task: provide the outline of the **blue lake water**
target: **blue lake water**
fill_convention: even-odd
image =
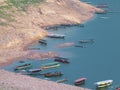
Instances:
[[[94,90],[95,90],[95,86],[94,83],[98,81],[110,79],[114,80],[113,81],[113,85],[104,90],[114,90],[113,88],[116,86],[120,86],[120,71],[119,73],[120,56],[120,13],[106,13],[108,14],[103,14],[95,15],[95,17],[91,20],[85,23],[85,27],[74,26],[72,27],[61,27],[56,30],[52,29],[48,31],[54,33],[64,34],[66,35],[65,39],[54,39],[46,38],[48,44],[47,46],[43,46],[38,43],[32,47],[39,47],[42,49],[41,50],[37,52],[56,51],[60,56],[64,57],[69,58],[71,63],[69,64],[61,64],[61,67],[56,68],[54,69],[46,70],[46,72],[49,71],[60,71],[64,74],[62,77],[56,78],[51,78],[49,79],[55,81],[57,80],[66,77],[70,80],[65,84],[69,84],[73,85],[75,80],[82,77],[86,77],[87,79],[86,83],[82,87],[90,88]],[[119,11],[120,9],[120,0],[81,0],[83,1],[90,2],[94,5],[99,4],[108,4],[109,8],[109,10],[113,11]],[[73,43],[79,44],[78,41],[83,39],[94,39],[95,43],[91,44],[86,44],[82,45],[86,48],[73,47],[75,46],[60,48],[55,47],[59,44],[70,42],[75,42]],[[45,61],[37,61],[39,60],[32,61],[26,60],[26,62],[28,62],[32,63],[34,69],[35,68],[39,67],[44,63],[53,62],[53,58]],[[6,70],[13,71],[14,67],[20,64],[19,62],[16,62],[6,67],[4,67]],[[39,78],[45,78],[42,76],[35,76]]]

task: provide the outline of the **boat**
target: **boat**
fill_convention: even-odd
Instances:
[[[53,61],[64,63],[71,63],[67,60],[61,59],[56,59]]]
[[[62,83],[66,81],[68,81],[68,79],[66,78],[63,79],[55,81],[58,83]]]
[[[47,45],[47,44],[46,40],[42,39],[41,38],[38,42],[42,44]]]
[[[79,43],[94,43],[94,39],[87,39],[85,40],[80,40]]]
[[[64,63],[70,63],[68,60],[68,58],[60,57],[53,57],[55,58],[54,61]]]
[[[83,47],[85,46],[79,45],[75,45],[75,47],[85,48]]]
[[[43,69],[55,68],[60,66],[60,64],[55,64],[57,65],[45,66],[40,67]]]
[[[105,81],[100,81],[95,83],[95,84],[97,88],[101,88],[110,86],[113,82],[113,80],[103,80]]]
[[[60,38],[64,39],[65,37],[65,35],[55,34],[48,34],[47,37],[52,38]]]
[[[99,14],[105,14],[109,11],[105,10],[103,11],[97,11],[94,13]]]
[[[56,59],[53,61],[65,63],[70,63],[68,60]]]
[[[48,73],[44,74],[44,77],[56,77],[64,75],[60,72],[55,72],[53,73]]]
[[[50,66],[55,65],[60,63],[58,62],[51,62],[53,63],[42,64],[42,66]]]
[[[53,58],[57,59],[61,59],[68,60],[68,58],[66,58],[57,56]]]
[[[28,72],[33,72],[31,73],[38,72],[39,72],[43,70],[43,68],[37,68],[35,69],[29,69]]]
[[[16,71],[17,70],[21,70],[31,68],[33,66],[30,64],[25,64],[15,67],[14,71],[15,70]]]
[[[80,85],[85,84],[85,82],[86,78],[82,78],[75,80],[74,84],[77,86]]]
[[[100,4],[95,7],[99,8],[108,8],[108,5],[106,4]]]

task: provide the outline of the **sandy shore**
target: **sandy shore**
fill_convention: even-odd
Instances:
[[[59,82],[59,84],[54,82],[40,79],[34,78],[27,76],[22,75],[8,72],[3,70],[0,70],[0,76],[1,74],[0,79],[0,90],[89,90],[91,89],[87,89],[73,86],[64,84],[60,84]]]
[[[46,2],[45,2],[39,6],[35,7],[31,5],[28,9],[27,13],[15,9],[15,7],[11,8],[8,12],[8,9],[7,12],[12,13],[16,21],[10,22],[9,21],[9,25],[5,26],[0,26],[0,65],[6,65],[18,60],[29,58],[32,60],[34,59],[38,59],[42,60],[47,58],[51,58],[58,55],[56,53],[51,51],[43,53],[40,53],[36,51],[28,50],[28,47],[32,45],[37,42],[41,38],[43,38],[49,33],[43,29],[46,28],[57,25],[61,25],[67,24],[65,25],[79,24],[91,19],[93,16],[95,12],[102,12],[102,10],[94,7],[85,3],[81,2],[78,0],[46,0]],[[0,78],[0,90],[1,88],[1,87],[10,88],[5,90],[87,90],[85,89],[68,85],[54,83],[54,82],[37,79],[30,77],[16,74],[7,72],[2,70],[0,70],[1,77]],[[6,4],[5,0],[2,0],[2,2],[0,2],[0,5],[4,6]],[[3,18],[0,18],[0,21],[7,21]],[[62,43],[61,46],[62,48]],[[69,44],[64,44],[67,45]]]

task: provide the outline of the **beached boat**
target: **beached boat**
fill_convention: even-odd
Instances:
[[[80,40],[79,43],[94,43],[94,39],[87,39],[85,40]]]
[[[32,65],[30,64],[25,64],[15,67],[14,71],[15,70],[19,70],[28,69],[32,67]]]
[[[56,68],[60,66],[60,64],[56,64],[56,65],[44,66],[43,66],[40,68],[47,69],[52,68]]]
[[[75,80],[74,84],[77,86],[80,85],[85,84],[85,82],[86,78],[82,78]]]
[[[56,77],[64,75],[60,72],[55,72],[53,73],[47,73],[43,75],[46,77]]]
[[[68,79],[66,78],[63,79],[55,81],[58,83],[62,83],[66,81],[68,81]]]
[[[97,88],[101,88],[110,86],[113,82],[113,80],[103,80],[105,81],[100,81],[95,83],[95,84]]]
[[[42,44],[47,45],[47,44],[46,40],[42,39],[41,38],[38,42]]]
[[[55,34],[48,34],[47,37],[52,38],[60,38],[64,39],[65,37],[65,35]]]
[[[55,65],[60,63],[58,62],[51,62],[53,63],[42,64],[42,66],[50,66]]]

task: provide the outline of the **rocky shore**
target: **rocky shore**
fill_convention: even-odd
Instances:
[[[14,7],[13,7],[9,10],[5,10],[9,13],[11,13],[15,20],[13,22],[9,22],[9,24],[5,25],[0,25],[0,65],[6,65],[11,63],[16,60],[24,59],[29,58],[32,60],[33,59],[38,59],[42,60],[46,58],[51,58],[58,55],[56,53],[51,51],[49,52],[44,53],[40,53],[36,51],[32,52],[32,50],[28,50],[28,47],[32,45],[38,41],[40,39],[45,37],[48,33],[46,30],[43,29],[47,28],[52,27],[56,25],[68,25],[79,24],[91,19],[92,18],[94,13],[97,12],[103,12],[103,10],[96,8],[95,7],[85,3],[81,2],[78,0],[46,0],[45,2],[37,6],[32,6],[34,5],[29,6],[27,12],[25,12],[18,10]],[[5,87],[8,85],[9,88],[12,85],[16,88],[15,90],[84,90],[82,89],[77,87],[66,85],[61,84],[57,84],[53,82],[41,80],[36,79],[25,76],[13,74],[2,70],[0,73],[3,76],[1,77],[0,78],[0,83],[3,87],[5,85]],[[0,6],[3,6],[7,4],[6,1],[7,0],[3,0],[0,2]],[[6,19],[0,17],[0,21],[5,22],[6,22]],[[15,89],[8,89],[10,90],[14,90]],[[12,82],[13,80],[13,84],[10,84]],[[32,82],[28,84],[27,84],[28,82]],[[27,85],[25,85],[25,81],[26,83]],[[7,83],[9,84],[5,84],[6,82]],[[8,77],[8,79],[5,78]],[[44,82],[46,83],[41,83]]]

